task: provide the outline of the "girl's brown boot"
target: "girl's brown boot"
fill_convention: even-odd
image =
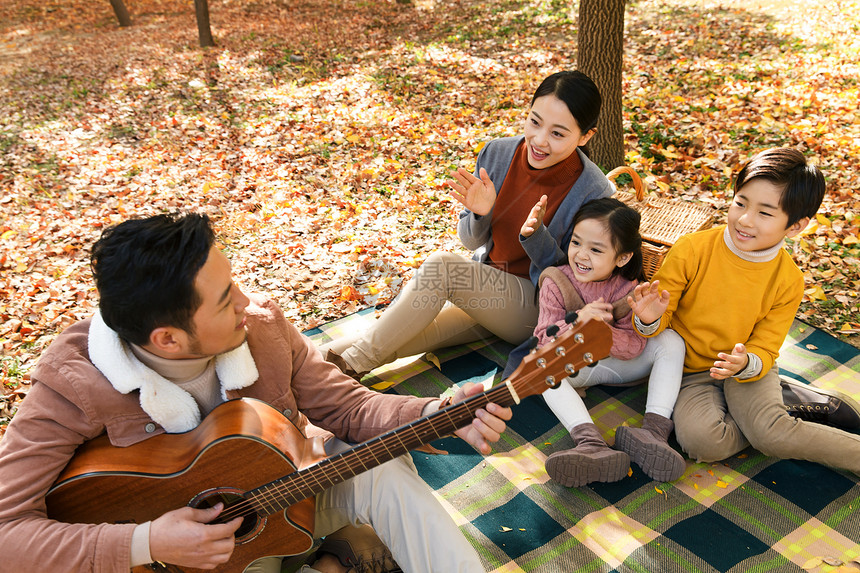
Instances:
[[[668,438],[674,427],[672,420],[655,413],[645,413],[641,429],[627,426],[619,427],[616,431],[615,447],[627,453],[634,463],[640,466],[644,473],[654,480],[663,482],[672,481],[681,477],[686,467],[686,459],[668,444]]]
[[[570,433],[577,446],[572,449],[556,452],[549,456],[545,463],[546,471],[553,480],[567,487],[577,487],[593,482],[615,482],[627,476],[630,465],[630,458],[626,453],[611,449],[603,439],[597,427],[592,423],[586,423],[574,427]]]

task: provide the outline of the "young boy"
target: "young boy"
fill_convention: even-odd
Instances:
[[[630,298],[637,329],[645,336],[653,336],[667,328],[677,331],[685,341],[684,377],[673,415],[677,440],[690,457],[707,462],[726,459],[750,445],[770,456],[814,461],[860,474],[860,437],[836,428],[795,418],[786,411],[775,359],[797,311],[805,287],[802,274],[783,247],[785,239],[801,232],[818,209],[825,193],[824,175],[794,148],[776,148],[763,151],[750,160],[738,174],[726,225],[684,236],[673,247],[651,283],[638,285]]]

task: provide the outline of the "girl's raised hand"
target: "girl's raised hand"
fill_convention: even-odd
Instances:
[[[584,306],[577,311],[577,323],[584,323],[590,320],[600,320],[604,322],[611,322],[613,318],[612,311],[612,304],[606,303],[602,297],[600,298]]]
[[[628,296],[627,301],[635,315],[645,324],[650,324],[656,321],[661,317],[668,307],[670,299],[670,293],[666,290],[659,291],[659,280],[652,283],[646,282],[636,286],[631,296]]]
[[[480,216],[484,216],[490,213],[496,199],[496,190],[485,169],[480,169],[480,178],[476,177],[464,168],[460,168],[452,174],[455,181],[450,180],[446,182],[451,189],[452,196],[465,206],[468,210]]]
[[[545,215],[548,197],[544,194],[531,210],[526,220],[521,229],[520,234],[524,237],[530,237],[542,224],[544,215]]]

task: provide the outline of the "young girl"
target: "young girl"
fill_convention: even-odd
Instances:
[[[594,135],[602,98],[593,82],[579,71],[556,73],[546,78],[535,91],[522,136],[491,140],[478,155],[475,175],[461,168],[449,182],[453,195],[466,207],[461,213],[457,230],[464,246],[475,252],[471,260],[451,253],[437,252],[428,257],[397,298],[368,331],[322,345],[328,359],[356,379],[376,367],[400,357],[413,355],[443,347],[475,341],[493,334],[516,345],[529,337],[537,322],[536,283],[542,270],[562,259],[569,243],[572,218],[585,201],[611,195],[613,188],[601,171],[580,149]]]
[[[550,408],[573,437],[576,448],[554,453],[547,458],[545,466],[550,477],[569,488],[589,483],[617,481],[626,476],[632,458],[652,480],[670,481],[681,477],[686,465],[683,457],[668,445],[667,440],[672,428],[671,413],[680,388],[684,347],[683,340],[674,331],[668,330],[647,341],[635,331],[627,298],[642,277],[641,239],[639,233],[640,216],[635,210],[612,198],[603,198],[584,204],[574,219],[567,264],[546,269],[540,279],[540,312],[535,334],[540,345],[548,341],[546,328],[552,325],[560,326],[559,334],[569,327],[564,320],[566,313],[573,310],[579,312],[577,321],[602,320],[611,326],[613,342],[609,358],[602,360],[593,368],[585,368],[574,378],[568,378],[557,388],[546,391],[543,395]],[[601,384],[615,384],[638,381],[651,371],[643,428],[620,427],[616,431],[616,450],[609,448],[574,388]],[[525,343],[513,351],[503,377],[507,378],[528,351]]]

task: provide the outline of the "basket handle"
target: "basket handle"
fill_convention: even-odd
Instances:
[[[620,174],[627,174],[631,176],[634,189],[637,201],[643,201],[645,197],[645,189],[644,184],[636,171],[628,166],[620,166],[613,169],[605,175],[607,178],[614,181]]]

